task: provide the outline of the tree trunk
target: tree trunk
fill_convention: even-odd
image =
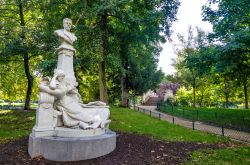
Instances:
[[[102,102],[108,103],[107,89],[106,84],[105,69],[105,63],[106,62],[102,61],[100,62],[99,63],[99,83],[100,97],[100,101],[104,101]]]
[[[228,81],[226,77],[224,77],[224,83],[225,87],[224,85],[225,100],[225,108],[228,108],[229,106],[229,86]]]
[[[99,85],[100,97],[100,101],[102,101],[106,103],[108,103],[108,98],[106,82],[105,67],[105,62],[104,60],[108,53],[107,43],[108,41],[106,31],[107,33],[107,19],[108,15],[106,9],[103,14],[102,12],[100,23],[100,28],[101,30],[100,35],[101,41],[102,57],[101,61],[99,63]]]
[[[246,78],[243,83],[244,83],[243,86],[244,86],[244,90],[245,102],[245,108],[248,109],[249,109],[248,100],[248,83],[247,78]]]
[[[196,107],[196,79],[194,76],[193,81],[193,107]]]
[[[121,106],[126,107],[130,106],[129,105],[129,88],[128,81],[129,83],[128,76],[128,63],[127,44],[123,37],[122,38],[120,42],[120,56],[122,64],[122,66],[125,72],[125,75],[122,74],[121,79]]]
[[[129,94],[127,85],[127,81],[126,77],[124,78],[122,78],[121,81],[121,92],[122,90],[121,97],[122,100],[121,101],[121,106],[126,107],[130,106],[129,105]]]
[[[203,84],[201,91],[201,99],[199,104],[201,108],[203,106],[202,102],[203,104],[204,94],[204,86]]]
[[[33,83],[33,78],[31,74],[30,73],[29,62],[28,53],[25,53],[23,57],[24,58],[25,74],[27,79],[28,85],[26,93],[25,103],[24,110],[30,110],[30,103],[32,91]]]
[[[25,31],[25,22],[24,18],[23,9],[22,0],[19,0],[19,8],[20,24],[22,28],[22,35],[21,35],[23,47],[24,49],[23,56],[25,71],[25,73],[27,80],[28,85],[26,93],[25,103],[24,110],[29,110],[30,108],[30,103],[32,92],[33,82],[33,78],[31,74],[30,73],[29,62],[29,58],[27,50],[26,40]]]

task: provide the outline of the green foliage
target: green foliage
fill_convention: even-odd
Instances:
[[[210,22],[213,26],[213,32],[207,36],[203,31],[197,28],[197,36],[193,38],[192,30],[189,28],[188,35],[188,39],[185,40],[184,36],[179,36],[183,48],[179,50],[175,66],[177,70],[176,78],[179,82],[188,89],[192,88],[193,92],[193,103],[195,100],[195,105],[204,106],[217,106],[222,105],[228,108],[231,101],[235,104],[244,103],[246,108],[248,108],[249,100],[249,80],[250,68],[249,35],[249,11],[249,2],[246,0],[232,1],[234,0],[209,0],[207,5],[203,6],[203,19]],[[188,101],[183,96],[182,100]]]
[[[25,76],[23,63],[18,63],[14,61],[10,61],[6,63],[4,63],[0,61],[0,69],[1,67],[0,74],[0,90],[1,92],[0,97],[3,99],[16,101],[14,100],[25,100],[25,96],[27,83],[27,79],[25,79]],[[38,88],[33,88],[32,95],[32,100],[37,100],[38,96],[37,94],[38,92]],[[34,82],[35,87],[38,86],[39,80],[40,79],[35,79]]]
[[[226,41],[232,37],[236,32],[247,29],[249,30],[249,23],[250,14],[249,16],[250,10],[250,4],[248,0],[236,0],[238,1],[232,0],[208,0],[209,3],[207,5],[203,6],[203,18],[205,21],[209,21],[213,26],[213,30],[214,32],[211,37],[214,38],[218,39],[222,41]],[[214,8],[215,5],[218,5],[218,8]]]
[[[129,86],[133,95],[142,95],[142,94],[150,89],[153,89],[157,87],[157,86],[161,81],[163,76],[163,72],[161,70],[157,70],[157,65],[154,59],[149,59],[153,57],[144,57],[143,55],[139,55],[130,61],[130,67],[128,71]]]
[[[36,70],[36,66],[39,59],[36,57],[40,55],[40,50],[41,44],[39,43],[39,39],[36,34],[41,28],[39,21],[41,14],[36,5],[31,1],[25,1],[21,0],[17,1],[12,0],[10,1],[2,0],[0,6],[0,13],[1,18],[0,31],[0,60],[1,64],[0,67],[1,73],[0,86],[2,87],[3,93],[2,97],[6,99],[22,99],[25,95],[25,109],[29,109],[29,104],[32,92],[32,86],[37,84],[34,81],[34,76],[32,73]],[[37,93],[33,94],[33,98],[37,98]],[[3,80],[3,77],[7,79],[10,81]],[[38,91],[35,88],[34,92]]]
[[[178,35],[179,40],[181,44],[181,47],[177,48],[177,58],[174,64],[175,68],[177,71],[176,75],[178,82],[187,88],[192,88],[193,92],[192,93],[192,103],[194,107],[196,106],[197,102],[197,90],[199,87],[203,87],[204,78],[201,76],[209,74],[211,70],[211,66],[214,60],[214,59],[211,55],[211,48],[205,46],[209,44],[208,43],[205,32],[200,29],[197,26],[195,31],[194,30],[191,26],[190,26],[188,30],[188,34],[187,38],[179,34]],[[194,36],[194,32],[198,33],[196,34],[198,35]]]
[[[14,60],[18,65],[23,60],[22,55],[28,52],[31,74],[35,71],[43,74],[43,76],[51,76],[56,65],[57,57],[55,50],[59,43],[54,35],[52,35],[54,30],[62,28],[62,19],[68,17],[72,19],[74,25],[72,31],[77,35],[78,39],[74,46],[78,50],[74,59],[74,65],[78,82],[84,86],[79,88],[82,95],[84,95],[85,101],[89,101],[96,98],[97,85],[96,78],[98,74],[98,62],[104,61],[106,66],[108,92],[111,95],[110,100],[114,100],[120,97],[121,80],[126,74],[129,80],[127,83],[130,93],[139,94],[155,86],[160,82],[162,75],[161,71],[157,71],[157,57],[160,51],[159,43],[165,41],[165,37],[160,32],[164,33],[166,37],[170,37],[170,29],[172,22],[176,20],[176,15],[179,4],[178,0],[170,1],[150,1],[146,0],[142,1],[118,1],[110,0],[106,1],[96,0],[92,1],[86,0],[82,1],[78,0],[73,0],[69,1],[65,0],[41,1],[38,2],[34,0],[26,1],[7,1],[3,0],[0,5],[1,16],[0,31],[0,60],[4,62],[11,61],[10,65],[15,65]],[[17,87],[5,84],[6,82],[1,80],[0,85],[5,87],[0,89],[10,97],[14,99],[13,92]],[[20,26],[19,9],[19,2],[23,2],[24,15],[25,25]],[[11,77],[7,79],[19,80],[25,75],[18,70],[15,78]],[[18,82],[22,90],[28,84],[23,80]],[[107,19],[105,23],[105,29],[102,23],[104,14],[107,14]],[[5,75],[10,76],[12,71],[4,69],[8,71]],[[21,93],[15,97],[26,95]],[[1,65],[2,69],[7,66]],[[127,61],[127,65],[125,68],[125,61]],[[17,62],[16,57],[20,58]],[[94,76],[90,78],[91,73]],[[35,91],[34,95],[38,94]],[[37,88],[36,83],[34,87]],[[87,87],[87,89],[82,88]]]
[[[86,102],[93,101],[97,100],[99,96],[98,83],[98,75],[94,75],[92,72],[92,74],[87,72],[83,75],[80,71],[78,74],[79,87],[79,91],[82,95],[81,94],[83,102],[88,103]]]
[[[242,85],[244,89],[245,101],[245,107],[248,108],[248,87],[250,68],[249,69],[250,63],[249,40],[250,12],[250,4],[248,0],[241,0],[237,1],[229,0],[220,0],[216,1],[212,0],[209,0],[209,4],[203,7],[203,16],[204,20],[209,21],[213,26],[213,33],[210,34],[210,38],[221,43],[217,48],[215,52],[217,56],[215,66],[215,71],[219,72],[227,79],[229,78],[235,82]],[[211,7],[215,4],[218,5],[218,9],[214,9]],[[228,95],[228,92],[225,93]]]
[[[123,90],[129,90],[127,92],[133,95],[140,95],[149,89],[154,88],[160,81],[163,74],[156,69],[156,59],[159,54],[160,50],[158,43],[165,41],[164,36],[160,35],[160,31],[165,32],[166,36],[169,37],[170,33],[169,29],[172,22],[176,19],[175,15],[179,4],[177,1],[142,1],[128,2],[119,3],[119,9],[113,10],[113,17],[110,17],[110,21],[111,29],[115,31],[109,35],[111,35],[113,45],[109,46],[113,48],[115,54],[119,54],[120,60],[118,69],[122,83]],[[157,7],[160,10],[156,10]]]
[[[200,77],[202,78],[197,79],[196,94],[197,106],[202,107],[225,107],[225,87],[223,77],[220,77],[220,75],[216,73],[217,74],[212,74],[204,76]],[[228,86],[228,92],[230,100],[228,104],[232,103],[231,104],[231,106],[235,107],[240,106],[242,107],[242,102],[244,99],[244,94],[242,89],[241,86],[230,81],[230,82]],[[191,106],[192,104],[192,94],[193,90],[191,86],[186,85],[184,86],[183,86],[177,91],[176,96],[176,104],[181,106],[185,105],[187,106]]]
[[[175,97],[176,100],[175,101],[178,105],[182,105],[183,106],[187,105],[191,105],[191,102],[190,102],[192,99],[192,91],[188,91],[185,87],[182,87],[178,89]]]

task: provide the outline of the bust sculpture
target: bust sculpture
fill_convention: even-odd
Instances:
[[[55,31],[54,34],[59,37],[61,44],[57,50],[59,51],[63,49],[69,50],[74,52],[75,54],[75,50],[76,51],[72,45],[73,45],[73,42],[77,40],[77,37],[73,34],[75,33],[70,32],[72,25],[72,20],[68,18],[64,18],[66,19],[63,19],[63,25],[64,29],[60,29]]]

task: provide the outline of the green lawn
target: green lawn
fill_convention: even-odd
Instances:
[[[142,134],[158,139],[169,141],[193,141],[205,143],[231,143],[229,139],[224,137],[214,135],[198,131],[194,131],[177,125],[173,125],[164,121],[160,121],[156,119],[130,109],[124,108],[116,108],[114,106],[111,110],[111,116],[112,122],[109,128],[117,132],[128,132],[133,133]],[[35,111],[31,111],[27,112],[23,111],[0,110],[0,143],[19,138],[24,136],[28,136],[32,129],[35,123]],[[249,158],[249,153],[250,147],[239,147],[236,144],[235,147],[231,148],[216,150],[209,150],[194,152],[191,159],[190,164],[205,164],[201,162],[206,162],[212,164],[219,162],[219,164],[243,164],[248,162]]]
[[[221,149],[215,150],[211,150],[200,151],[194,152],[191,156],[192,160],[188,162],[186,163],[190,165],[196,165],[198,164],[203,165],[249,165],[250,163],[250,147],[234,147],[232,148]]]
[[[207,143],[214,143],[225,142],[229,140],[227,138],[214,135],[198,131],[194,131],[189,129],[178,125],[174,125],[169,123],[152,118],[150,116],[144,115],[142,113],[134,111],[129,109],[121,108],[112,108],[111,111],[111,118],[112,120],[110,128],[116,131],[131,132],[141,134],[146,134],[157,138],[166,140],[171,141],[197,141]]]
[[[35,123],[35,111],[30,111],[28,112],[19,110],[13,111],[15,110],[0,110],[0,142],[3,141],[12,139],[16,139],[21,137],[26,136],[31,132],[31,130]]]
[[[200,108],[180,107],[174,107],[166,105],[164,105],[164,104],[160,106],[160,111],[163,112],[176,116],[189,119],[192,120],[197,120],[218,125],[222,125],[226,127],[242,130],[246,131],[250,131],[250,110],[234,109],[225,109],[205,108]]]
[[[141,134],[146,134],[153,137],[170,141],[195,141],[207,143],[214,143],[227,142],[228,138],[218,136],[198,131],[194,131],[177,125],[173,125],[168,123],[164,121],[160,121],[158,120],[126,108],[111,108],[111,118],[112,122],[111,123],[110,128],[115,131],[131,132]],[[28,112],[17,110],[18,111],[8,110],[0,110],[0,139],[13,139],[28,135],[30,133],[35,122],[35,111]]]

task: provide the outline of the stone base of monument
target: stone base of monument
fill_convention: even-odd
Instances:
[[[30,134],[29,139],[29,144],[28,151],[31,157],[33,158],[38,156],[42,156],[46,159],[56,161],[74,161],[90,159],[99,157],[108,154],[114,150],[116,146],[116,133],[112,131],[108,130],[103,134],[94,136],[74,137],[60,137],[56,136],[40,137],[35,137],[34,134]]]
[[[38,129],[35,127],[34,127],[31,134],[34,137],[46,137],[50,136],[61,137],[84,137],[95,136],[103,134],[106,132],[106,129],[100,128],[84,130],[80,129],[74,129],[62,127],[57,127],[50,129]]]

